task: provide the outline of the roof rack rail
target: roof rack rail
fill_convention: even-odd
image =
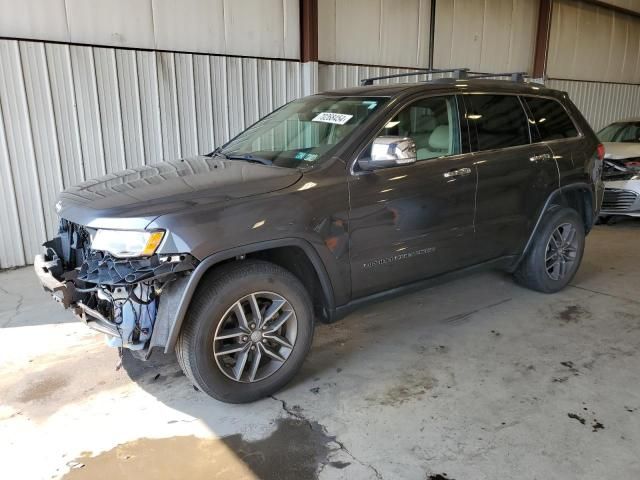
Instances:
[[[420,75],[439,73],[454,73],[453,78],[460,79],[466,78],[466,75],[470,69],[462,68],[455,68],[453,69],[421,69],[406,73],[388,75],[361,79],[360,82],[362,86],[366,86],[373,85],[374,81],[393,78],[397,78]]]
[[[421,69],[406,73],[387,75],[362,79],[360,80],[361,86],[370,86],[375,81],[387,79],[429,74],[448,73],[452,73],[454,79],[474,79],[509,76],[513,82],[523,82],[527,76],[527,72],[513,72],[493,73],[472,71],[467,68],[455,68],[451,69]]]

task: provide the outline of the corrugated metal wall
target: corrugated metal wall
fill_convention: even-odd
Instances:
[[[318,67],[318,91],[324,91],[359,86],[361,80],[366,78],[412,72],[415,69],[410,69],[388,68],[371,65],[327,64],[320,64]],[[423,81],[427,79],[426,75],[408,77],[392,79],[387,79],[376,82],[378,84],[401,83]]]
[[[640,116],[640,85],[572,81],[568,80],[547,80],[546,85],[552,88],[568,92],[570,97],[596,131],[616,120]]]
[[[43,241],[55,232],[56,220],[54,210],[55,198],[60,190],[89,178],[143,164],[208,152],[283,103],[313,91],[317,82],[317,64],[223,56],[185,54],[70,45],[0,39],[0,234],[0,269],[30,263]]]

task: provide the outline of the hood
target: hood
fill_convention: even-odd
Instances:
[[[295,169],[268,166],[242,161],[198,156],[191,158],[139,167],[112,174],[85,182],[65,190],[60,195],[55,208],[59,216],[75,223],[96,228],[143,229],[158,216],[209,203],[213,204],[229,200],[267,193],[285,188],[297,182],[302,176],[301,172]]]
[[[640,143],[607,142],[604,142],[603,145],[605,149],[605,158],[617,160],[618,159],[623,159],[636,157],[640,157]]]

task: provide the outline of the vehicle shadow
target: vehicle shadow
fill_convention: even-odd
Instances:
[[[272,397],[251,404],[235,405],[221,403],[196,390],[182,373],[174,355],[157,352],[146,362],[140,362],[126,352],[122,364],[130,378],[149,394],[184,416],[200,420],[259,478],[316,478],[314,473],[328,464],[335,468],[345,468],[353,459],[345,458],[340,445],[321,419],[331,415],[331,411],[343,402],[357,401],[364,408],[394,407],[400,409],[425,395],[433,395],[455,383],[446,370],[450,342],[455,342],[455,331],[470,322],[476,312],[509,302],[511,282],[498,273],[487,272],[364,307],[336,323],[317,325],[312,349],[301,370],[290,384]],[[266,426],[262,431],[272,432],[256,441],[239,434],[251,430],[250,423]],[[372,472],[365,471],[363,475],[366,479]],[[287,459],[279,454],[287,450]],[[365,468],[360,464],[348,468]]]

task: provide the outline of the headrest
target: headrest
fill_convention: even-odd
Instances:
[[[437,121],[434,115],[429,112],[418,119],[416,127],[414,131],[418,133],[424,133],[433,131],[437,125]]]
[[[439,125],[434,129],[429,138],[429,147],[434,150],[447,151],[449,148],[449,125]]]

